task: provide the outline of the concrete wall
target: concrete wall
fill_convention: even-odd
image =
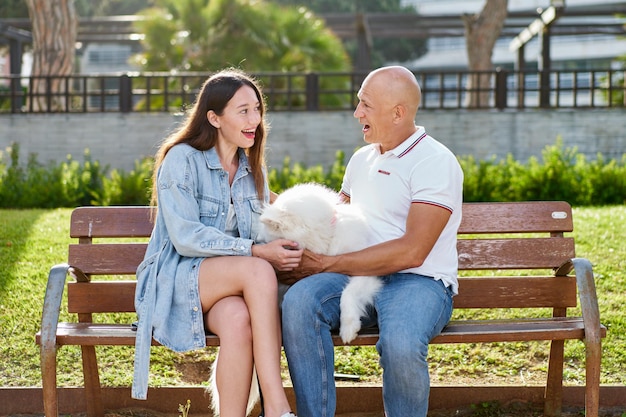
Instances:
[[[417,123],[425,126],[431,135],[445,144],[458,155],[473,155],[477,158],[504,157],[510,153],[518,160],[525,161],[531,156],[540,156],[544,146],[554,144],[559,135],[567,147],[575,147],[591,159],[599,152],[609,159],[621,159],[626,151],[626,111],[622,109],[585,110],[469,111],[465,110],[425,111],[418,114]],[[25,162],[29,154],[36,153],[39,162],[62,161],[69,155],[82,162],[85,149],[89,149],[92,159],[114,168],[130,171],[138,158],[154,155],[160,141],[182,121],[181,115],[132,113],[88,113],[84,114],[44,114],[0,115],[0,150],[4,150],[14,142],[20,143],[21,161]],[[350,112],[302,112],[286,113],[274,112],[267,117],[271,125],[269,140],[268,161],[272,167],[281,166],[284,158],[289,155],[292,161],[311,165],[322,164],[325,168],[333,162],[336,150],[344,150],[348,156],[363,143],[359,125]]]

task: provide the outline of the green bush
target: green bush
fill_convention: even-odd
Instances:
[[[626,153],[621,161],[611,160],[607,161],[600,153],[594,161],[588,161],[583,154],[578,153],[577,148],[564,148],[561,140],[557,139],[556,145],[546,146],[542,152],[542,160],[532,156],[525,165],[517,161],[509,154],[504,160],[498,161],[494,158],[483,161],[476,161],[472,156],[459,158],[460,162],[465,174],[464,191],[464,201],[472,202],[485,201],[564,200],[575,206],[622,204],[626,202]]]
[[[296,184],[308,182],[314,182],[323,184],[337,191],[340,189],[345,171],[345,152],[338,151],[334,162],[326,172],[324,170],[321,165],[311,167],[307,167],[299,162],[292,165],[288,157],[284,159],[282,168],[278,169],[270,169],[268,173],[269,188],[273,191],[278,193]]]
[[[515,160],[510,154],[502,159],[477,160],[472,155],[458,157],[465,176],[464,187],[464,202],[493,201],[564,200],[575,206],[622,204],[626,203],[626,153],[621,160],[607,160],[599,153],[595,160],[590,161],[575,148],[565,148],[559,138],[555,144],[545,147],[540,158],[532,157],[525,163]],[[153,158],[148,158],[135,162],[135,168],[129,172],[115,169],[109,173],[109,169],[92,160],[88,150],[84,155],[84,160],[81,164],[70,156],[63,163],[43,165],[38,162],[36,154],[30,155],[25,166],[19,163],[19,147],[15,145],[0,154],[0,208],[41,208],[74,207],[84,205],[147,205],[150,199]],[[345,154],[339,150],[332,165],[326,169],[319,165],[308,167],[300,163],[292,163],[288,157],[283,162],[282,167],[268,169],[269,188],[277,193],[298,183],[309,182],[322,183],[335,190],[340,189],[345,169]]]

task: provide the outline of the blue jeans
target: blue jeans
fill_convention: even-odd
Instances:
[[[387,417],[427,416],[430,385],[427,358],[429,340],[440,333],[449,320],[452,312],[452,292],[439,281],[415,274],[397,273],[383,277],[385,284],[375,299],[374,308],[369,309],[369,316],[362,320],[364,327],[376,324],[380,327],[380,338],[376,346],[383,371],[383,401]],[[336,393],[334,379],[334,349],[330,330],[338,330],[340,321],[340,299],[341,293],[349,278],[344,275],[332,273],[322,273],[301,280],[288,289],[282,304],[283,341],[297,404],[298,417],[333,417],[336,409]]]

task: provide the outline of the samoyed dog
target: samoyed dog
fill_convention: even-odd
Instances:
[[[283,238],[298,242],[300,246],[319,254],[336,255],[363,249],[372,245],[371,233],[365,218],[356,205],[342,203],[338,193],[322,185],[313,183],[306,183],[294,186],[282,192],[273,203],[265,208],[260,218],[262,225],[262,239],[266,241]],[[340,301],[340,336],[345,343],[353,341],[361,327],[361,318],[365,313],[367,306],[372,304],[375,295],[383,284],[377,276],[355,276],[350,278],[349,282],[343,291]]]
[[[280,238],[284,238],[298,242],[300,246],[320,254],[335,255],[364,249],[372,244],[371,234],[367,223],[363,215],[356,205],[342,203],[337,193],[321,184],[306,183],[294,186],[282,192],[272,204],[265,207],[260,218],[262,225],[258,240],[267,242]],[[373,303],[373,299],[382,285],[382,281],[376,276],[353,276],[343,291],[340,301],[340,336],[345,343],[353,341],[361,327],[361,318],[365,313],[366,308]],[[216,374],[218,359],[217,355],[211,370],[208,391],[211,395],[211,407],[215,416],[219,416],[219,395],[216,384]],[[254,370],[247,409],[248,416],[260,397],[256,370]],[[286,288],[280,288],[279,292],[284,292]]]

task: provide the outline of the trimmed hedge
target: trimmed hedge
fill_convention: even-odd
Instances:
[[[532,156],[526,163],[518,162],[510,155],[503,159],[476,160],[473,156],[460,156],[459,161],[465,174],[464,189],[464,202],[494,201],[564,200],[575,206],[626,204],[626,153],[620,161],[606,159],[599,153],[595,160],[589,160],[575,148],[564,148],[561,140],[557,139],[556,143],[543,149],[541,159]],[[19,162],[19,145],[13,145],[4,152],[0,152],[0,208],[42,208],[73,207],[85,205],[145,205],[149,203],[153,160],[148,158],[135,162],[135,168],[128,172],[103,166],[92,159],[87,149],[81,163],[68,156],[66,161],[44,165],[38,162],[36,154],[31,154],[25,165]],[[345,169],[346,158],[344,152],[337,152],[335,160],[331,166],[325,169],[320,165],[310,167],[285,159],[281,168],[271,168],[268,172],[270,187],[274,192],[279,192],[297,183],[308,182],[322,183],[336,190],[340,188]]]

